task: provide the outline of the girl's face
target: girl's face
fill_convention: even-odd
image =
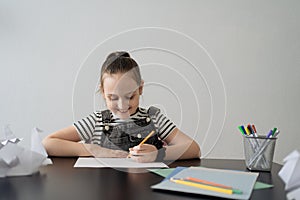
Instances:
[[[139,105],[139,97],[142,93],[143,87],[143,81],[141,85],[138,85],[136,81],[130,76],[130,72],[126,73],[108,74],[103,74],[103,79],[102,94],[106,102],[107,107],[111,111],[121,119],[126,119],[130,117],[130,115],[135,113]]]

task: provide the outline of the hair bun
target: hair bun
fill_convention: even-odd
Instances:
[[[111,58],[116,59],[122,57],[130,58],[130,54],[128,52],[124,51],[117,51],[115,52],[114,52],[108,55],[107,58],[108,59],[113,59]]]
[[[120,55],[120,57],[126,57],[130,58],[130,54],[128,52],[122,51],[123,52],[118,52]]]

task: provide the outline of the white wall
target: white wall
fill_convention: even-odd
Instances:
[[[45,135],[68,125],[98,108],[103,108],[103,101],[95,92],[101,63],[107,54],[115,50],[128,50],[141,66],[146,85],[142,105],[158,105],[177,123],[179,127],[198,141],[206,158],[243,158],[242,138],[236,127],[242,124],[255,123],[260,132],[264,134],[273,127],[277,127],[282,131],[275,150],[275,161],[281,163],[284,156],[300,146],[300,136],[298,130],[300,107],[300,88],[300,39],[300,1],[195,1],[191,0],[181,1],[148,1],[142,0],[126,1],[21,1],[1,0],[0,5],[0,95],[0,128],[9,123],[18,137],[25,137],[23,145],[30,145],[29,135],[33,126],[37,126],[45,131]]]

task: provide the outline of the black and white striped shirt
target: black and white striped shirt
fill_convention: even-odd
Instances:
[[[100,144],[100,140],[103,132],[104,126],[102,119],[101,111],[97,111],[82,119],[74,123],[74,127],[75,127],[82,141],[86,143]],[[159,110],[157,111],[155,115],[151,117],[155,127],[157,128],[160,139],[163,140],[176,128],[175,124],[169,119]],[[142,119],[148,117],[149,117],[148,110],[144,108],[139,107],[135,113],[131,115],[129,120],[135,120]],[[121,119],[115,117],[112,112],[110,112],[111,116],[111,123],[122,123]]]

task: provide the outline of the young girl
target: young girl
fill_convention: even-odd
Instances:
[[[101,68],[100,89],[102,95],[105,100],[108,110],[104,110],[99,112],[95,112],[70,126],[51,134],[44,139],[43,143],[49,155],[56,156],[84,156],[107,157],[129,157],[138,162],[149,162],[167,160],[198,158],[200,157],[200,149],[197,143],[178,129],[158,108],[152,107],[147,109],[139,107],[139,98],[143,91],[143,87],[144,83],[141,77],[139,66],[130,56],[127,52],[114,52],[109,55]],[[144,143],[140,145],[140,143],[152,130],[154,134]],[[83,140],[83,144],[78,142]]]

